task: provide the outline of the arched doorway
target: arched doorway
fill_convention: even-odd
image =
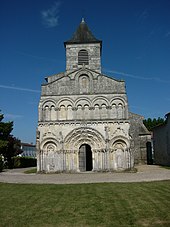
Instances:
[[[80,146],[79,151],[79,168],[81,172],[86,171],[91,171],[93,167],[92,162],[92,153],[90,145],[86,144],[84,144]]]

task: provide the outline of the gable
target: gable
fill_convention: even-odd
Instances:
[[[119,81],[102,74],[96,72],[88,69],[80,69],[82,70],[77,70],[66,75],[62,74],[62,77],[60,73],[58,77],[57,76],[57,75],[48,78],[48,83],[42,85],[42,95],[72,95],[77,94],[75,95],[82,94],[124,94],[126,93],[125,89],[125,85],[124,81]]]
[[[100,74],[98,77],[98,80],[96,84],[97,85],[97,89],[99,89],[99,91],[112,93],[116,93],[119,94],[127,92],[125,90],[125,82],[123,81],[119,81],[109,77],[105,75]]]

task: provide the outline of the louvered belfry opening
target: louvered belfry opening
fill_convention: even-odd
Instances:
[[[80,50],[78,54],[78,65],[84,65],[82,64],[87,65],[89,64],[89,62],[88,51],[83,49],[84,50]]]

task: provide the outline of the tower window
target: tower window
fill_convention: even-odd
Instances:
[[[84,65],[82,64],[88,65],[89,63],[89,59],[87,50],[83,50],[85,49],[81,50],[80,50],[78,54],[78,65]]]

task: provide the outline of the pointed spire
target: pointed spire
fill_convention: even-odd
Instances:
[[[85,21],[83,17],[81,23],[85,23]]]
[[[64,45],[68,44],[81,43],[102,43],[102,41],[95,38],[95,37],[90,30],[86,23],[84,19],[84,17],[82,17],[81,23],[79,25],[76,31],[73,35],[71,39],[65,42],[64,41]]]

